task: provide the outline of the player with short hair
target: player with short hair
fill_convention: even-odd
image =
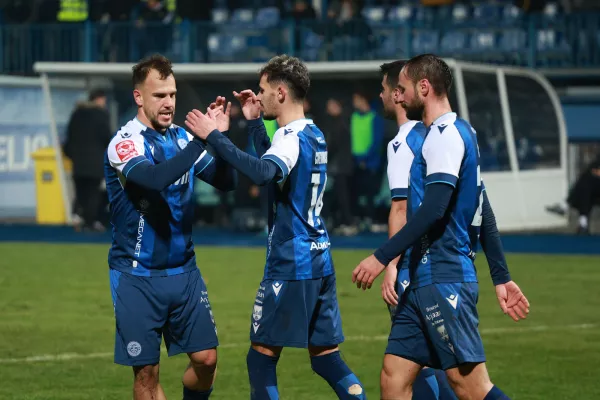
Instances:
[[[252,399],[278,399],[276,367],[283,347],[308,348],[313,370],[328,382],[340,399],[366,399],[363,386],[341,357],[338,345],[344,340],[336,291],[336,281],[328,234],[320,216],[327,175],[327,145],[323,134],[312,120],[305,119],[303,103],[310,85],[308,70],[299,59],[283,55],[272,58],[260,71],[260,92],[256,96],[250,89],[234,94],[240,101],[251,131],[259,158],[253,157],[239,150],[213,126],[210,132],[208,122],[217,115],[211,110],[207,116],[196,110],[188,115],[187,126],[206,140],[220,156],[259,185],[269,184],[270,195],[268,248],[264,274],[254,303],[250,331],[251,345],[247,357],[247,363]],[[277,120],[279,127],[270,143],[260,116],[262,110],[266,120]],[[219,97],[218,102],[222,105],[224,101]]]
[[[191,362],[182,376],[184,400],[209,399],[216,368],[218,339],[206,287],[197,265],[192,239],[194,176],[223,191],[234,190],[238,173],[222,160],[208,154],[202,141],[173,124],[177,89],[171,62],[160,54],[141,60],[133,69],[133,96],[138,108],[137,116],[121,128],[110,142],[105,157],[105,178],[110,204],[113,229],[113,243],[109,252],[110,282],[116,322],[115,363],[134,367],[134,400],[166,398],[159,382],[160,344],[163,335],[170,356],[186,352]],[[228,130],[228,121],[220,119],[220,129]]]
[[[402,297],[395,314],[381,375],[382,398],[407,399],[412,398],[412,385],[422,367],[427,366],[444,369],[458,398],[476,398],[488,400],[508,398],[489,380],[481,338],[478,331],[478,318],[476,306],[478,295],[477,278],[473,261],[484,213],[487,221],[493,220],[493,214],[480,177],[479,156],[475,131],[467,122],[458,118],[451,110],[447,96],[452,82],[452,75],[446,63],[435,55],[425,54],[409,60],[401,71],[398,84],[400,101],[409,119],[423,121],[428,130],[421,150],[416,154],[410,170],[407,211],[407,224],[373,255],[362,261],[353,272],[353,280],[362,289],[370,288],[373,281],[389,263],[409,248],[408,267],[410,283]],[[511,279],[504,261],[490,264],[493,281],[502,310],[514,319],[525,318],[529,310],[529,303],[519,288]],[[481,243],[489,257],[503,257],[497,231],[485,235],[493,239],[493,243]]]

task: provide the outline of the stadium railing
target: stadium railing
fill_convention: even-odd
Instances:
[[[295,22],[281,19],[273,8],[258,10],[238,10],[230,16],[223,10],[214,10],[212,22],[183,21],[173,24],[127,22],[123,23],[46,24],[0,25],[0,74],[32,74],[32,64],[37,61],[92,62],[132,62],[151,52],[162,52],[178,63],[261,62],[278,53],[297,55],[308,61],[331,61],[406,58],[419,53],[431,52],[461,60],[532,67],[559,67],[580,68],[600,66],[600,13],[523,15],[516,7],[494,8],[488,4],[481,8],[458,5],[433,9],[425,7],[399,7],[383,10],[374,7],[366,8],[361,19],[343,25],[323,20]]]

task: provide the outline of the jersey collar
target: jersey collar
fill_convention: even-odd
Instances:
[[[438,125],[452,121],[456,120],[457,116],[458,115],[454,112],[449,112],[442,115],[435,120],[432,124],[433,125]]]

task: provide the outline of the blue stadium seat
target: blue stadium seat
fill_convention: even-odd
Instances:
[[[506,25],[513,26],[522,22],[524,15],[524,13],[522,9],[513,4],[507,4],[502,8],[501,19],[503,24]]]
[[[436,52],[438,48],[439,36],[439,32],[435,31],[416,31],[413,35],[412,46],[413,52],[418,53],[431,53]]]
[[[496,36],[494,32],[488,31],[479,30],[471,34],[470,43],[470,47],[471,51],[480,52],[486,52],[495,49],[496,45]]]
[[[563,33],[557,30],[551,29],[538,29],[536,37],[536,42],[538,57],[538,63],[544,66],[561,66],[567,63],[571,55],[571,47]]]
[[[230,19],[230,23],[238,25],[247,25],[253,23],[254,14],[252,9],[235,9],[231,15]]]
[[[501,32],[499,40],[499,47],[502,51],[506,52],[510,52],[521,51],[526,50],[527,46],[527,31],[520,29],[507,29]]]
[[[392,7],[388,12],[388,21],[402,24],[410,22],[413,17],[414,13],[414,8],[409,5],[399,5],[401,6]]]
[[[444,34],[440,42],[440,53],[444,55],[452,55],[462,53],[468,48],[468,36],[466,32],[462,31],[449,31]]]
[[[225,23],[228,19],[228,9],[216,8],[211,10],[211,18],[212,22],[216,24],[220,24]]]
[[[379,6],[365,6],[361,13],[363,17],[370,26],[377,25],[384,23],[386,18],[386,11],[385,7]]]
[[[269,28],[274,27],[278,25],[280,20],[280,10],[276,7],[269,7],[265,8],[258,9],[255,20],[255,23],[258,28]]]
[[[211,62],[233,62],[238,54],[246,49],[246,37],[242,35],[212,34],[210,34],[208,40],[208,48]]]
[[[478,3],[473,6],[473,14],[472,23],[479,25],[486,25],[490,23],[497,23],[500,19],[502,8],[501,4],[491,3]]]
[[[319,58],[319,51],[323,43],[323,39],[309,28],[302,27],[299,32],[300,38],[300,58],[306,61],[317,61]]]
[[[466,5],[462,4],[457,4],[452,8],[452,12],[450,20],[453,25],[462,25],[468,22],[470,18],[470,10]]]

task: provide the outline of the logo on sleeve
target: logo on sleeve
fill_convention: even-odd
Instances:
[[[441,135],[447,126],[446,124],[445,124],[441,125],[438,126],[438,128]]]
[[[123,163],[139,155],[136,150],[134,142],[131,140],[126,140],[119,142],[116,146],[116,151],[119,158]]]
[[[394,152],[395,153],[396,153],[398,149],[401,145],[403,143],[399,142],[396,142],[392,143],[392,144]]]
[[[181,150],[185,149],[188,143],[188,141],[182,138],[179,138],[177,142]]]
[[[289,134],[293,132],[293,130],[291,129],[286,128],[285,130],[284,128],[284,135],[285,135]]]

